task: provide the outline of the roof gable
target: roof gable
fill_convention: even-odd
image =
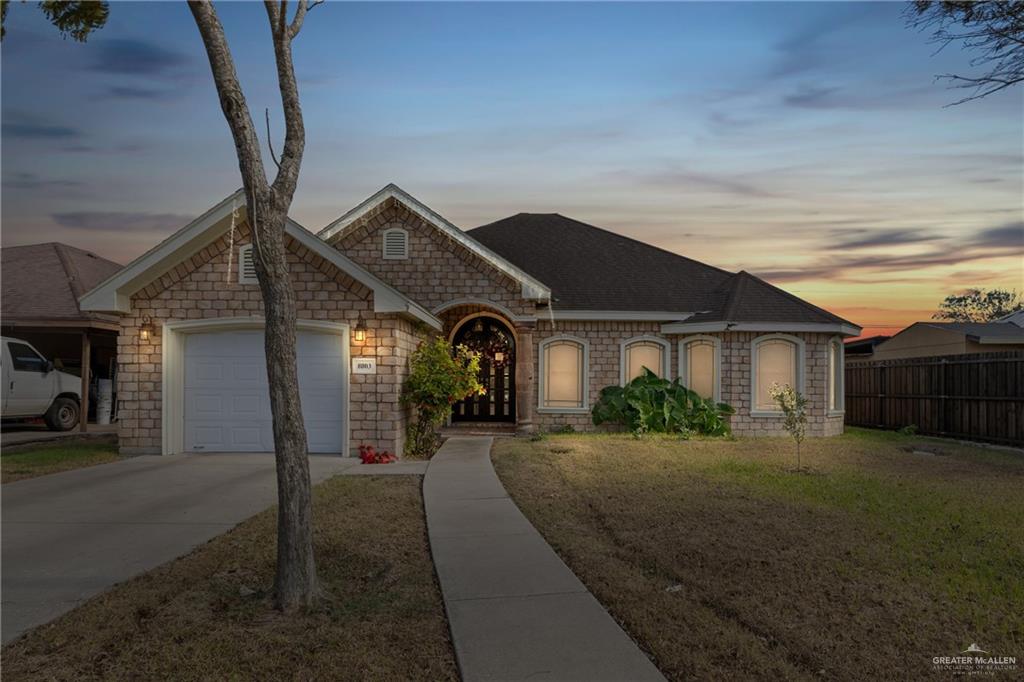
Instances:
[[[244,220],[246,208],[243,190],[238,190],[81,297],[82,310],[128,313],[131,309],[131,297],[180,263],[214,242],[230,229],[233,214],[237,220]],[[390,312],[407,314],[440,329],[441,323],[434,315],[352,261],[317,237],[289,217],[285,227],[286,234],[311,251],[373,291],[374,312]]]
[[[322,229],[317,236],[326,242],[338,239],[352,226],[390,199],[399,202],[425,222],[470,251],[496,269],[520,283],[522,298],[532,300],[548,300],[551,295],[550,289],[538,279],[475,239],[454,225],[393,183],[388,185]]]

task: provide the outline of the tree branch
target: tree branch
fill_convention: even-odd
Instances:
[[[265,109],[266,124],[267,142],[270,154],[272,160],[280,172],[280,162],[276,157],[273,148],[272,141],[269,118],[269,108]]]
[[[209,0],[189,0],[188,4],[206,49],[219,99],[234,141],[244,186],[253,201],[266,194],[269,189],[260,152],[260,147],[248,107],[238,79],[234,63],[220,22],[215,10]]]
[[[272,189],[279,199],[290,201],[296,187],[305,141],[305,131],[291,49],[291,40],[301,27],[301,21],[293,21],[292,26],[287,26],[285,13],[287,0],[282,0],[279,6],[275,0],[264,0],[271,29],[285,124],[285,137],[277,175],[273,182]],[[296,12],[296,20],[305,16],[308,9],[307,0],[299,0]]]

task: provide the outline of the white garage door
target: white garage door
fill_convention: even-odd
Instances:
[[[273,452],[274,446],[265,359],[263,329],[228,332],[191,334],[185,337],[184,414],[184,448],[186,452]],[[310,453],[341,453],[346,426],[345,386],[347,365],[341,336],[299,331],[297,343],[299,388]]]

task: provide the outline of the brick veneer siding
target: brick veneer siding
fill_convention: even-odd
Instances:
[[[659,333],[660,324],[651,322],[583,322],[556,322],[553,330],[550,321],[540,320],[537,325],[533,350],[534,366],[539,369],[539,348],[544,339],[559,335],[569,335],[585,340],[589,345],[589,408],[594,405],[603,387],[620,383],[621,343],[635,336],[647,335],[662,338],[670,342],[670,378],[678,377],[679,359],[679,341],[685,337],[677,335],[667,336]],[[740,333],[706,334],[721,339],[721,399],[737,409],[731,420],[733,432],[739,436],[785,435],[780,417],[753,417],[750,413],[751,371],[751,343],[760,333]],[[792,334],[805,342],[805,394],[809,399],[808,434],[814,436],[839,435],[843,430],[843,415],[827,415],[828,345],[831,335],[821,334]],[[579,414],[535,411],[534,421],[541,429],[554,430],[568,425],[579,431],[595,430],[589,414]],[[534,383],[533,401],[537,405],[541,381],[539,375]]]
[[[250,241],[244,226],[237,232],[230,273],[228,269],[229,241],[227,235],[178,266],[132,298],[132,311],[121,319],[118,362],[119,433],[121,449],[127,453],[159,453],[161,448],[162,373],[161,324],[168,321],[254,316],[263,315],[262,298],[258,286],[237,284],[237,247]],[[347,323],[353,327],[361,313],[369,330],[365,343],[350,342],[352,356],[369,355],[377,358],[378,375],[351,375],[349,422],[353,449],[363,442],[401,453],[408,414],[399,404],[400,386],[408,371],[408,355],[418,342],[418,332],[413,322],[390,314],[383,315],[372,313],[372,292],[302,246],[289,239],[289,266],[295,288],[299,318]],[[157,330],[147,342],[140,339],[139,328],[145,315],[150,317]]]
[[[340,235],[331,240],[332,245],[354,261],[406,295],[430,310],[449,302],[467,298],[487,300],[501,305],[517,314],[533,314],[534,304],[521,299],[521,285],[425,221],[393,199],[389,200],[345,229]],[[383,259],[381,231],[395,227],[406,229],[409,240],[408,259]]]

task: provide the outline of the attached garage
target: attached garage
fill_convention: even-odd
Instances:
[[[274,447],[262,321],[243,318],[236,320],[216,320],[179,323],[165,326],[165,406],[178,409],[166,410],[164,452],[273,452]],[[348,417],[348,333],[345,325],[306,321],[298,323],[297,352],[300,395],[310,453],[347,453]]]

